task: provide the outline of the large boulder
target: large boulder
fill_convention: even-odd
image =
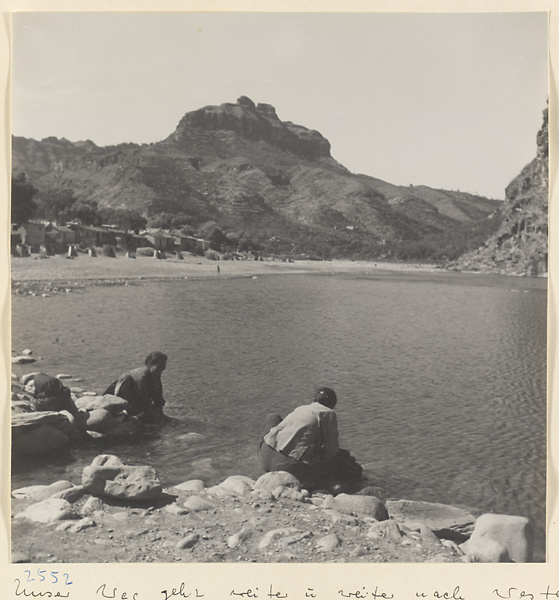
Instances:
[[[475,527],[470,539],[460,547],[468,554],[476,556],[481,560],[481,555],[489,553],[484,549],[494,547],[496,542],[506,549],[509,558],[514,562],[520,563],[531,562],[533,558],[534,532],[531,522],[526,517],[496,514],[483,514],[475,521]],[[484,561],[488,563],[497,561]]]
[[[389,516],[399,522],[406,524],[407,522],[414,523],[420,522],[426,525],[440,538],[463,542],[473,533],[475,519],[468,511],[445,504],[404,500],[386,501]]]
[[[103,409],[109,412],[114,416],[129,408],[129,403],[125,399],[109,394],[91,396],[85,395],[77,399],[75,403],[78,409],[90,411],[98,409]]]
[[[104,433],[117,425],[117,422],[114,416],[108,411],[102,408],[98,408],[89,412],[86,421],[86,429],[89,431],[96,431],[100,433]]]
[[[159,498],[162,494],[162,488],[155,470],[148,466],[127,466],[114,455],[98,455],[89,466],[84,468],[82,476],[82,485],[86,491],[94,495],[105,496],[125,500],[149,500]]]

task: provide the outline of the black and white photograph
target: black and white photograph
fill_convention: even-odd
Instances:
[[[10,278],[11,360],[10,563],[545,563],[547,555],[548,299],[549,95],[548,91],[548,12],[393,13],[201,12],[30,12],[12,14]]]

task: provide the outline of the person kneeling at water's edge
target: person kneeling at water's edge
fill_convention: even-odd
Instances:
[[[341,482],[355,481],[361,477],[362,468],[347,450],[340,449],[339,445],[337,417],[334,408],[337,403],[337,395],[333,389],[324,387],[316,391],[312,403],[298,407],[283,419],[278,413],[268,414],[265,420],[263,434],[258,449],[258,456],[261,466],[266,472],[275,471],[286,471],[298,478],[304,488],[312,489],[339,487]]]
[[[162,413],[165,402],[163,397],[161,375],[166,368],[167,357],[163,352],[156,351],[150,353],[145,360],[145,366],[124,373],[106,389],[105,394],[112,394],[120,397],[128,401],[130,406],[127,411],[129,415],[138,417],[143,422],[154,423],[169,419]]]

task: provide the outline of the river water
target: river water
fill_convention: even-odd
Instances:
[[[367,479],[394,497],[441,502],[495,512],[528,516],[536,525],[539,560],[544,549],[546,462],[546,280],[440,273],[380,273],[372,275],[289,275],[248,278],[148,282],[130,286],[100,287],[49,297],[13,297],[12,348],[30,348],[43,359],[32,367],[52,374],[67,373],[84,379],[81,387],[101,391],[123,371],[141,365],[147,352],[158,348],[170,356],[163,380],[168,414],[176,419],[150,440],[90,445],[44,461],[13,463],[13,486],[53,482],[57,477],[79,481],[82,468],[101,452],[112,452],[128,463],[154,465],[164,486],[199,477],[212,484],[232,474],[260,475],[254,449],[264,416],[271,410],[285,414],[299,404],[310,401],[315,386],[328,385],[337,391],[341,443],[365,466]]]

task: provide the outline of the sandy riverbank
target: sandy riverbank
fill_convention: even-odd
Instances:
[[[203,257],[186,255],[182,261],[174,257],[163,260],[159,260],[144,256],[139,256],[135,259],[128,259],[122,256],[115,259],[101,256],[93,258],[81,254],[77,259],[67,259],[64,255],[41,259],[35,257],[13,258],[11,262],[11,280],[18,283],[37,282],[105,281],[144,279],[170,279],[220,277],[245,277],[275,274],[328,273],[369,273],[375,270],[394,271],[432,271],[437,269],[432,265],[380,262],[354,261],[297,261],[292,263],[279,261],[213,261]]]

